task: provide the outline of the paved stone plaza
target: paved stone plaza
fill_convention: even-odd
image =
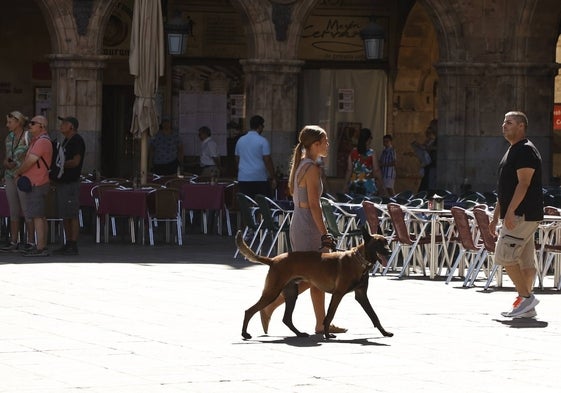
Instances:
[[[258,314],[250,322],[249,331],[255,338],[245,341],[240,336],[243,312],[259,298],[267,267],[232,259],[234,249],[233,238],[216,236],[188,235],[184,246],[145,246],[116,243],[97,245],[85,240],[79,257],[54,257],[30,259],[10,254],[0,254],[0,393],[79,393],[280,392],[514,392],[559,392],[557,374],[561,365],[561,294],[549,289],[537,293],[540,302],[537,320],[511,320],[500,316],[500,312],[508,309],[515,296],[510,283],[505,281],[505,290],[483,292],[481,280],[476,288],[463,289],[458,280],[446,286],[442,280],[432,281],[418,277],[397,280],[394,276],[371,278],[369,296],[385,328],[396,335],[386,339],[374,328],[351,294],[345,297],[333,322],[350,330],[327,343],[318,334],[306,339],[295,338],[281,322],[281,308],[274,314],[268,336],[263,335]],[[311,333],[314,326],[310,296],[306,293],[300,297],[294,316],[296,326]]]

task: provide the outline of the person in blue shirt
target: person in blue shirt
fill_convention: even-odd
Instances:
[[[254,115],[250,120],[250,130],[237,141],[235,149],[236,162],[238,167],[238,184],[239,192],[251,197],[260,194],[267,196],[272,196],[272,191],[277,187],[275,176],[275,172],[271,152],[270,145],[267,139],[261,135],[264,129],[264,118],[258,115]]]

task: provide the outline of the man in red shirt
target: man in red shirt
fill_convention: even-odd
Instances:
[[[31,191],[26,193],[26,209],[24,213],[26,219],[33,219],[35,225],[35,229],[37,242],[36,248],[26,252],[22,255],[31,257],[38,256],[49,256],[47,249],[46,251],[47,227],[47,223],[45,211],[45,205],[46,197],[50,187],[49,174],[49,166],[51,162],[53,152],[52,147],[52,143],[47,132],[47,119],[43,116],[34,116],[30,122],[30,132],[32,136],[31,142],[24,161],[15,174],[18,178],[25,175],[31,182]]]

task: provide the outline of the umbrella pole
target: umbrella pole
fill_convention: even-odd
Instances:
[[[148,131],[146,130],[141,133],[141,151],[140,174],[140,178],[141,184],[147,184],[148,161]]]

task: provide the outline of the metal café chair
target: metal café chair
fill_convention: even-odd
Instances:
[[[432,270],[432,257],[436,262],[436,258],[442,253],[444,258],[448,259],[447,249],[446,251],[447,243],[445,237],[441,234],[431,233],[437,229],[430,226],[435,223],[435,219],[428,219],[416,214],[408,208],[395,203],[388,203],[387,207],[395,233],[396,247],[393,252],[383,273],[385,275],[391,267],[396,267],[399,254],[403,254],[404,261],[399,277],[408,274],[409,266],[412,262],[421,266],[423,275],[426,275],[426,271],[427,265],[429,265],[431,277],[434,273]],[[430,245],[429,250],[422,250]],[[434,253],[428,251],[434,248]]]
[[[340,207],[334,202],[329,199],[321,197],[321,206],[325,221],[327,225],[328,232],[337,240],[337,249],[346,249],[358,245],[362,240],[362,229],[358,227],[357,219],[357,215],[346,210]]]
[[[269,256],[276,245],[278,254],[279,253],[285,250],[290,250],[289,231],[290,221],[292,212],[284,209],[270,198],[263,195],[258,194],[254,196],[259,208],[259,213],[262,220],[261,230],[263,233],[261,236],[260,242],[255,253],[259,253],[264,244],[267,235],[271,235],[271,244],[265,256]]]
[[[263,222],[259,214],[259,206],[256,201],[245,194],[237,191],[236,196],[240,215],[241,227],[239,228],[243,228],[242,235],[243,237],[250,236],[249,247],[252,248],[260,232]],[[238,255],[240,250],[236,248],[234,255],[235,259]]]
[[[490,266],[490,270],[485,287],[487,290],[496,274],[497,280],[497,286],[502,287],[502,267],[498,265],[494,262],[495,247],[497,239],[489,232],[489,224],[490,222],[488,213],[486,209],[478,207],[478,208],[473,209],[473,212],[485,250],[485,256],[484,254],[472,271],[468,270],[464,284],[465,287],[467,285],[472,286],[476,279],[484,263],[488,261],[488,266]]]
[[[538,231],[539,236],[537,246],[538,252],[538,276],[540,288],[544,290],[544,280],[553,264],[554,285],[557,290],[561,290],[561,228],[561,219],[555,220],[543,221],[540,225]],[[561,212],[558,208],[551,206],[546,206],[544,209],[544,215],[560,217]]]
[[[149,239],[150,245],[154,245],[154,229],[161,222],[165,223],[166,242],[170,242],[171,234],[170,224],[175,222],[176,230],[176,238],[178,246],[183,244],[181,207],[178,189],[168,188],[158,188],[148,194],[149,212]]]
[[[384,236],[388,242],[390,246],[395,246],[394,237],[393,232],[388,235],[386,232],[385,228],[381,225],[380,216],[384,217],[384,212],[380,205],[380,209],[374,202],[367,200],[363,200],[362,205],[366,221],[366,224],[371,235],[374,234],[380,234]],[[370,273],[375,274],[382,266],[378,260]]]
[[[470,221],[474,220],[473,216],[470,216],[466,210],[455,205],[451,210],[457,234],[458,241],[461,247],[456,258],[447,275],[446,284],[449,284],[455,272],[459,267],[461,263],[467,262],[468,270],[469,272],[471,265],[476,266],[483,254],[485,249],[482,243],[475,240],[474,231],[475,225]]]
[[[90,192],[92,197],[94,201],[96,213],[96,243],[100,243],[101,239],[101,232],[102,220],[105,220],[105,217],[99,213],[99,209],[101,197],[104,190],[111,189],[115,189],[120,187],[118,183],[106,182],[108,183],[102,183],[93,187]],[[112,233],[113,237],[117,236],[116,235],[116,226],[115,217],[110,217]],[[104,226],[107,225],[104,221]]]

